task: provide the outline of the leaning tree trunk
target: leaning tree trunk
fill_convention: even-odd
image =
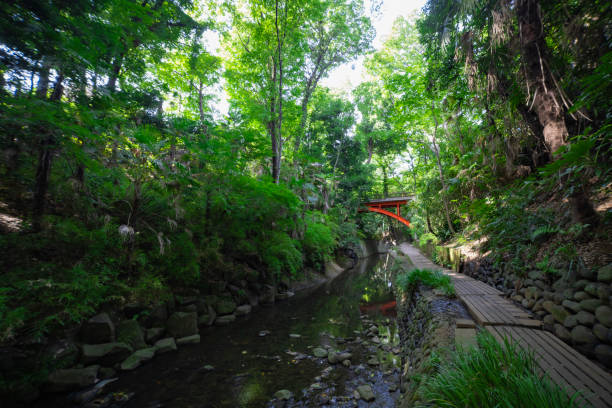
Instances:
[[[548,53],[548,49],[545,41],[543,25],[540,16],[540,11],[538,0],[518,0],[517,5],[517,11],[523,60],[525,64],[525,73],[529,96],[533,95],[530,109],[534,109],[543,128],[543,134],[545,142],[553,155],[559,148],[567,143],[568,130],[565,123],[563,102],[554,82],[546,61]]]

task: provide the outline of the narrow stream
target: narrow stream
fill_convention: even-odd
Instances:
[[[399,394],[399,337],[396,329],[394,303],[391,286],[389,266],[392,259],[387,254],[362,260],[356,267],[347,271],[335,279],[316,288],[304,291],[287,300],[268,307],[258,307],[249,315],[228,326],[207,328],[201,331],[201,344],[181,346],[177,352],[160,355],[136,371],[122,374],[118,380],[106,386],[104,395],[121,393],[130,397],[125,407],[151,408],[156,407],[274,407],[278,406],[299,407],[321,406],[342,407],[392,407]],[[312,350],[317,347],[351,353],[350,362],[329,363],[327,358],[316,358]],[[369,403],[355,397],[355,389],[362,384],[371,385],[376,400]],[[274,399],[274,393],[284,388],[292,392],[292,398],[285,402]]]

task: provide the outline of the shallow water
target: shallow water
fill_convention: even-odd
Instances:
[[[283,405],[273,399],[277,390],[288,389],[293,393],[293,398],[286,402],[286,406],[304,407],[311,406],[346,406],[391,407],[400,391],[389,392],[389,385],[398,383],[399,359],[397,355],[399,339],[393,315],[389,265],[393,262],[387,255],[363,259],[355,268],[347,271],[332,281],[315,288],[301,292],[288,300],[266,307],[258,307],[249,315],[228,326],[206,328],[201,330],[201,344],[181,346],[177,352],[158,356],[137,370],[121,374],[118,380],[107,386],[102,396],[112,393],[123,393],[131,396],[125,407],[259,407]],[[339,364],[332,365],[325,359],[313,357],[312,348],[321,346],[353,354],[350,368]],[[371,403],[354,399],[354,389],[361,384],[371,384],[377,399]],[[378,343],[372,342],[365,332],[373,324],[379,329]],[[375,356],[381,363],[373,366],[366,363]],[[268,335],[260,337],[260,331],[269,331]],[[289,334],[298,334],[298,339]]]

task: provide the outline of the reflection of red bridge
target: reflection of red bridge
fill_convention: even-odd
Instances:
[[[359,305],[359,309],[361,313],[370,313],[379,311],[382,315],[387,316],[396,316],[396,300],[383,303],[378,303]]]
[[[368,209],[359,209],[359,212],[363,212],[368,211],[380,213],[395,219],[406,225],[406,226],[410,227],[410,222],[401,216],[400,207],[401,205],[405,205],[409,200],[413,200],[411,196],[405,196],[401,197],[395,197],[382,199],[372,200],[372,201],[363,203]],[[396,209],[396,213],[391,212],[384,209],[385,208],[393,208],[394,206]]]

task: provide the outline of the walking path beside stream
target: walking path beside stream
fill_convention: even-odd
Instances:
[[[541,321],[532,317],[529,313],[516,306],[513,302],[503,297],[502,293],[492,286],[463,274],[457,273],[434,264],[412,245],[404,243],[399,246],[399,250],[410,259],[416,268],[422,269],[439,270],[451,277],[457,297],[465,306],[481,330],[487,330],[501,343],[506,336],[517,342],[523,347],[532,350],[539,366],[554,382],[572,392],[580,391],[587,403],[596,407],[612,407],[612,376],[574,349],[549,332],[541,330]],[[464,326],[458,321],[456,335],[458,339],[476,335],[476,329]]]

